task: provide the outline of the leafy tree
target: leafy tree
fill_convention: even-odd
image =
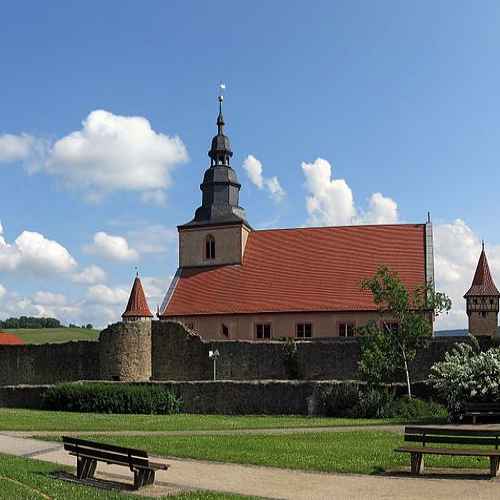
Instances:
[[[380,314],[380,320],[378,324],[373,322],[359,330],[365,337],[362,343],[359,370],[362,377],[370,383],[378,384],[395,380],[402,371],[405,375],[408,397],[412,398],[409,364],[415,357],[417,348],[425,343],[425,339],[433,334],[432,315],[436,316],[451,309],[451,300],[443,293],[435,291],[432,283],[418,287],[412,291],[407,290],[397,274],[385,266],[381,266],[377,271],[374,276],[362,282],[362,289],[370,291]]]
[[[93,329],[93,325],[89,323],[89,324],[86,325],[85,328],[90,330]]]
[[[18,318],[12,317],[0,322],[0,328],[9,329],[29,329],[52,328],[62,328],[60,321],[54,318],[34,317],[22,316]]]

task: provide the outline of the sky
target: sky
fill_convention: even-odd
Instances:
[[[253,228],[407,222],[422,223],[430,210],[434,224],[436,285],[453,299],[453,310],[437,322],[436,328],[466,328],[467,320],[462,296],[471,282],[483,238],[494,277],[500,286],[500,236],[497,223],[500,150],[500,2],[430,1],[413,2],[379,1],[251,2],[151,1],[19,2],[3,4],[0,25],[0,171],[2,202],[0,212],[0,318],[22,315],[53,315],[68,323],[104,325],[120,319],[137,266],[153,310],[160,302],[177,267],[177,226],[190,220],[202,197],[198,187],[208,163],[207,151],[216,129],[218,83],[225,83],[224,117],[234,153],[232,163],[243,185],[239,199]]]

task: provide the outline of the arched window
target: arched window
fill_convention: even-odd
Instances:
[[[215,239],[212,235],[208,235],[205,242],[205,258],[209,260],[211,260],[215,259]]]

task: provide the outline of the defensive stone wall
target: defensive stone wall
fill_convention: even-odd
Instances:
[[[151,339],[151,321],[117,322],[101,332],[99,339],[100,365],[100,377],[105,380],[128,381],[148,381],[151,377],[152,366],[151,357],[152,352]]]
[[[49,384],[68,381],[85,380],[94,380],[99,378],[99,360],[98,343],[89,341],[80,341],[57,344],[29,345],[12,345],[0,346],[0,385],[35,384]]]
[[[295,343],[296,354],[291,357],[284,342],[219,341],[204,341],[199,335],[187,330],[180,323],[168,322],[154,322],[152,329],[152,380],[210,380],[213,376],[213,366],[208,354],[210,350],[218,350],[220,355],[217,361],[217,378],[221,380],[258,380],[273,379],[278,380],[298,378],[305,380],[351,380],[357,378],[357,369],[360,356],[361,338],[335,338],[327,340],[299,341]],[[427,380],[431,365],[444,358],[444,354],[456,343],[465,341],[467,337],[437,337],[430,340],[427,345],[418,350],[416,358],[410,367],[413,380]],[[482,339],[482,347],[486,348],[491,344]]]

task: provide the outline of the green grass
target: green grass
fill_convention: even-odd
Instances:
[[[343,432],[301,433],[281,435],[256,435],[164,436],[137,437],[129,436],[87,436],[88,439],[136,448],[144,449],[155,455],[238,463],[327,472],[358,473],[372,474],[409,466],[409,455],[405,453],[395,453],[394,448],[403,445],[403,437],[395,433],[384,431],[350,431]],[[480,459],[469,457],[425,456],[426,467],[461,468],[489,468],[488,459]]]
[[[47,328],[45,329],[0,329],[0,331],[11,333],[16,335],[28,344],[60,343],[70,341],[87,340],[94,341],[98,339],[99,334],[99,330],[90,330],[79,328]]]
[[[121,415],[63,412],[0,408],[0,431],[75,431],[80,432],[103,431],[166,431],[225,430],[287,428],[368,425],[376,425],[405,423],[398,419],[367,419],[325,418],[290,416],[235,416],[183,414],[175,415]]]
[[[0,500],[34,500],[51,499],[56,500],[81,499],[112,500],[140,498],[152,498],[150,497],[139,497],[115,491],[110,491],[79,485],[56,479],[50,475],[70,469],[54,464],[4,455],[0,455]],[[252,498],[243,496],[204,492],[191,492],[173,496],[163,496],[162,499],[177,500],[243,500]]]

